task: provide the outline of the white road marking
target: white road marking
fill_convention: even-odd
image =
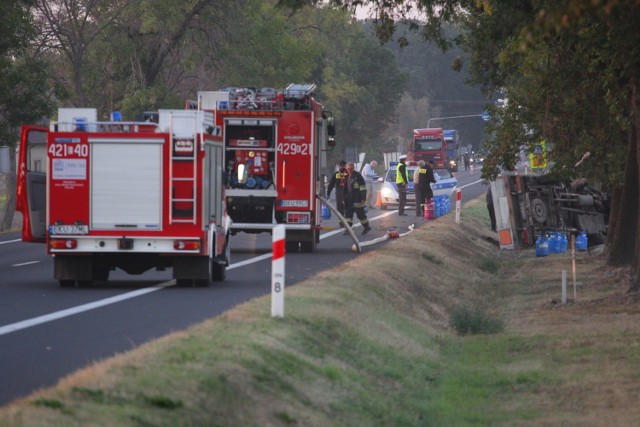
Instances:
[[[14,240],[4,241],[0,242],[0,245],[5,244],[19,242],[21,241],[21,239],[18,239]]]
[[[63,310],[29,319],[0,327],[0,336],[45,323],[67,317],[87,311],[102,307],[156,291],[174,285],[176,281],[172,280],[157,285],[129,292],[119,295]]]
[[[34,263],[38,263],[41,261],[29,261],[31,262],[26,262],[12,265],[12,267],[19,267],[27,265],[36,264]]]

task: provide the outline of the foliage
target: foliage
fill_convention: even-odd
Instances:
[[[375,157],[380,147],[380,134],[396,120],[395,112],[407,84],[408,76],[399,68],[390,51],[378,43],[364,31],[359,23],[351,21],[348,14],[343,11],[333,11],[329,9],[318,9],[320,19],[313,24],[324,31],[318,35],[325,50],[321,63],[320,74],[316,76],[323,102],[334,112],[339,128],[337,140],[339,152],[348,145],[357,146],[360,152],[366,152]]]
[[[0,142],[13,146],[17,143],[19,126],[24,123],[38,121],[49,114],[53,106],[55,92],[55,84],[48,78],[47,65],[37,57],[34,57],[28,46],[29,39],[33,36],[34,32],[30,21],[29,6],[31,2],[27,1],[18,1],[14,2],[3,2],[0,8],[3,18],[3,23],[0,35]]]
[[[504,329],[504,321],[493,316],[484,308],[480,306],[457,305],[453,307],[449,315],[449,325],[460,335],[494,334],[500,332]]]
[[[267,2],[257,2],[253,7],[245,9],[244,19],[248,25],[245,30],[239,32],[233,36],[234,43],[223,48],[221,52],[224,61],[221,65],[221,80],[224,86],[255,87],[270,87],[283,88],[293,82],[311,81],[314,74],[318,74],[318,65],[323,55],[323,48],[315,35],[318,31],[313,25],[312,21],[316,20],[319,11],[311,10],[309,14],[300,14],[292,18],[285,15],[281,10],[275,9]]]

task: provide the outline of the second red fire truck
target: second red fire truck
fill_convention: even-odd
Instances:
[[[286,228],[286,251],[314,252],[319,241],[321,216],[321,201],[317,195],[323,195],[322,171],[326,169],[325,151],[333,147],[335,131],[332,114],[314,99],[315,84],[292,84],[283,90],[268,88],[228,88],[219,91],[199,92],[196,101],[187,101],[187,108],[193,108],[213,114],[216,126],[220,128],[224,146],[224,174],[226,178],[226,204],[228,213],[232,221],[230,226],[232,233],[241,232],[252,233],[271,232],[274,226],[282,223]]]

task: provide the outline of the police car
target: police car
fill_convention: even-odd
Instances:
[[[396,178],[397,162],[390,162],[390,166],[384,177],[379,179],[383,182],[380,192],[381,202],[381,209],[385,210],[391,207],[397,207],[399,203],[399,198],[396,186]],[[450,195],[456,191],[458,184],[457,180],[448,169],[434,169],[434,176],[437,182],[431,184],[434,196],[442,194]],[[415,192],[413,182],[413,176],[415,171],[418,167],[415,162],[406,162],[407,175],[409,179],[407,194],[407,205],[415,205]]]

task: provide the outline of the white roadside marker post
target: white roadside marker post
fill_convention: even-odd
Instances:
[[[272,238],[272,271],[271,290],[272,302],[271,307],[272,317],[284,318],[284,300],[285,278],[285,225],[278,225],[273,229]]]
[[[461,188],[457,188],[456,193],[456,205],[455,222],[456,224],[460,224],[460,220],[461,202]]]

